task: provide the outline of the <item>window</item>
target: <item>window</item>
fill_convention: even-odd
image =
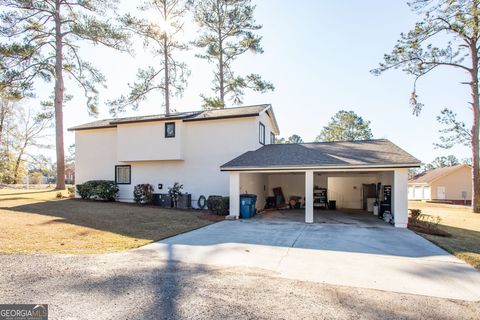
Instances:
[[[270,132],[270,144],[275,144],[275,134],[272,132]]]
[[[173,122],[167,122],[169,123],[165,123],[165,138],[170,138],[175,137],[175,123]]]
[[[115,183],[118,184],[131,184],[131,166],[129,165],[118,165],[116,166],[115,167]]]
[[[260,121],[259,126],[259,143],[263,145],[265,144],[265,127]]]

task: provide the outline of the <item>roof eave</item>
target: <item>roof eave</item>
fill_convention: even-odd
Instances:
[[[114,125],[110,125],[106,126],[101,126],[83,127],[76,127],[68,128],[67,131],[76,131],[89,130],[106,129],[115,128],[118,126]]]
[[[212,120],[216,120],[229,119],[238,118],[255,117],[259,115],[259,113],[251,113],[247,114],[234,115],[222,116],[211,117],[199,118],[189,118],[183,119],[183,122],[205,121]]]
[[[405,164],[398,164],[376,165],[360,165],[338,166],[317,166],[313,165],[297,166],[274,166],[260,167],[244,166],[240,167],[230,166],[220,166],[221,171],[277,171],[300,170],[336,170],[369,169],[384,169],[407,168],[413,168],[420,167],[422,163],[407,163]]]

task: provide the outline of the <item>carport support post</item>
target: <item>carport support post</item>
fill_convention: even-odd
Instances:
[[[395,227],[403,228],[407,228],[408,218],[408,168],[400,168],[394,170],[394,175],[393,198],[393,208]]]
[[[234,218],[237,219],[239,218],[240,204],[240,173],[238,172],[230,172],[229,187],[229,214],[230,218]]]
[[[313,195],[314,181],[314,175],[313,171],[309,170],[310,171],[305,171],[305,222],[308,223],[313,223],[314,219]]]

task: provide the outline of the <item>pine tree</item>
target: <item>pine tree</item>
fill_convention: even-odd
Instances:
[[[416,90],[418,80],[440,67],[445,67],[459,70],[466,74],[469,79],[465,82],[470,88],[472,100],[470,104],[472,112],[472,126],[469,133],[462,123],[455,119],[455,114],[452,110],[443,111],[439,118],[440,122],[447,125],[447,131],[441,132],[453,134],[448,138],[440,140],[445,147],[451,147],[455,142],[463,144],[467,140],[471,146],[472,154],[472,167],[473,193],[472,206],[474,212],[480,213],[480,163],[479,144],[480,112],[479,94],[480,28],[480,0],[416,0],[409,3],[413,11],[422,16],[422,18],[409,33],[402,34],[392,52],[384,56],[384,60],[377,69],[371,71],[377,75],[391,69],[400,69],[406,73],[414,76],[414,83],[410,101],[414,114],[418,115],[423,108],[423,104],[419,102]]]
[[[201,35],[195,42],[196,46],[205,50],[205,53],[197,56],[215,65],[213,87],[216,97],[207,97],[202,95],[204,102],[204,108],[225,108],[227,99],[232,99],[235,104],[241,104],[245,89],[251,89],[262,93],[275,90],[273,84],[262,80],[261,76],[253,73],[246,76],[237,76],[233,70],[233,62],[240,56],[249,51],[255,53],[264,53],[260,43],[262,38],[255,34],[262,26],[256,23],[253,16],[255,7],[250,0],[198,0],[194,7],[194,17],[200,28]]]
[[[151,13],[160,19],[154,21],[135,17],[129,14],[122,18],[124,25],[134,34],[143,38],[145,47],[151,48],[155,59],[159,60],[147,68],[138,70],[136,82],[130,85],[130,93],[110,102],[112,114],[124,111],[127,106],[137,109],[140,102],[146,99],[148,94],[153,91],[161,91],[164,98],[165,113],[169,114],[171,110],[170,98],[174,96],[181,96],[187,84],[187,77],[191,74],[186,64],[177,60],[175,56],[176,51],[188,50],[188,46],[177,39],[179,35],[183,30],[183,20],[188,8],[188,3],[184,0],[148,0],[139,8],[143,11]]]
[[[49,0],[39,1],[17,0],[0,0],[0,7],[2,7],[0,33],[5,38],[0,47],[1,64],[0,89],[8,87],[17,93],[23,93],[34,88],[35,81],[42,80],[49,82],[54,82],[54,104],[56,139],[57,181],[56,189],[65,189],[65,174],[63,128],[63,112],[65,83],[64,78],[65,74],[82,88],[86,98],[86,102],[89,112],[93,114],[97,114],[98,96],[97,85],[104,85],[105,77],[92,65],[83,59],[79,50],[79,44],[84,41],[126,51],[128,38],[124,32],[113,24],[112,20],[107,19],[109,12],[115,9],[116,0]]]

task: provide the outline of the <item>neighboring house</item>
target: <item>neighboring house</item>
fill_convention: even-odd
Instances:
[[[364,197],[364,187],[380,184],[392,187],[392,209],[397,227],[407,227],[407,190],[408,168],[420,166],[420,161],[387,140],[370,140],[366,141],[300,144],[274,144],[279,129],[271,105],[252,106],[214,110],[177,113],[169,115],[144,116],[96,121],[69,129],[75,132],[76,157],[75,162],[76,184],[95,179],[115,180],[119,187],[119,201],[133,201],[133,189],[136,184],[149,183],[153,185],[156,193],[165,193],[176,181],[184,185],[184,192],[191,193],[194,207],[200,195],[230,195],[230,216],[239,217],[239,195],[245,193],[252,193],[258,196],[257,209],[263,209],[267,196],[273,196],[272,188],[281,187],[287,199],[291,196],[299,196],[305,199],[305,222],[313,222],[313,187],[329,187],[329,196],[344,208],[361,208]]]
[[[408,185],[408,196],[409,200],[414,200],[437,201],[459,204],[470,205],[472,197],[472,171],[469,165],[464,164],[448,167],[433,169],[417,175],[410,179]]]

